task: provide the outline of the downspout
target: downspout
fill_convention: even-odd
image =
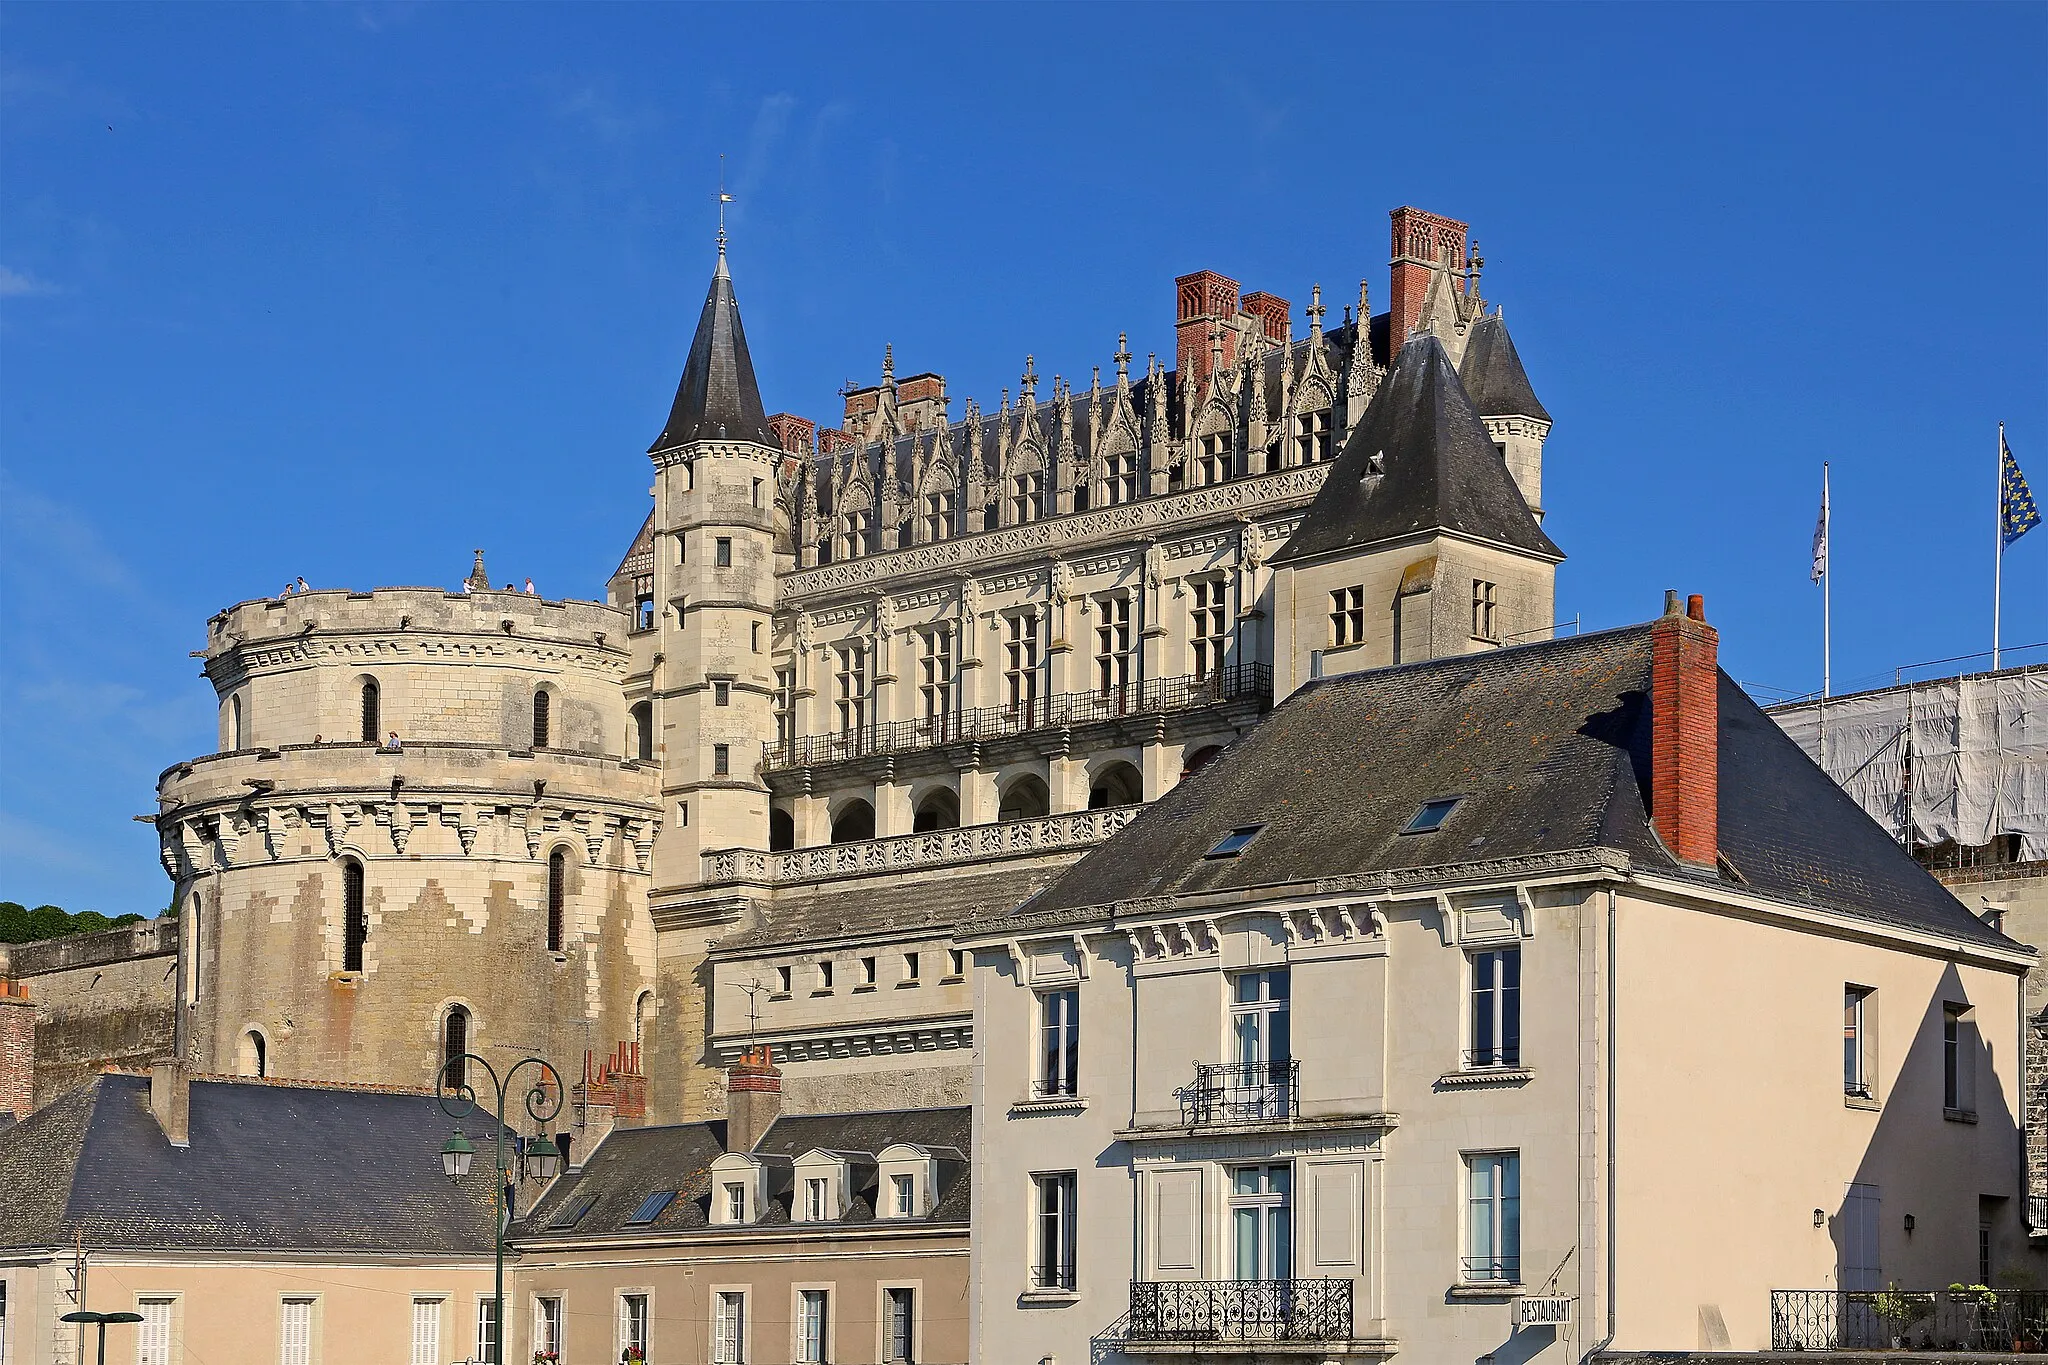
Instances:
[[[1617,1336],[1617,1309],[1616,1305],[1617,1257],[1615,1242],[1617,1222],[1616,1203],[1617,1167],[1616,1097],[1617,981],[1616,963],[1617,941],[1616,909],[1617,893],[1611,886],[1608,893],[1607,922],[1607,979],[1608,1041],[1606,1082],[1608,1123],[1605,1158],[1607,1187],[1606,1210],[1606,1337],[1587,1348],[1582,1358],[1582,1365],[1607,1349]]]

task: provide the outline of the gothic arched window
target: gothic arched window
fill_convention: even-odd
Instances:
[[[378,743],[382,737],[380,731],[380,687],[374,679],[365,679],[361,685],[360,700],[361,726],[361,741],[367,743]]]
[[[550,740],[550,725],[551,695],[545,688],[535,691],[533,703],[533,719],[532,736],[533,748],[539,749],[548,747]]]
[[[558,847],[550,856],[548,868],[547,893],[547,947],[550,952],[562,952],[564,939],[567,853]]]
[[[444,1064],[442,1072],[442,1082],[451,1087],[463,1087],[466,1083],[466,1064],[463,1056],[469,1049],[468,1035],[470,1020],[469,1012],[463,1006],[455,1005],[446,1010],[443,1028],[443,1048]]]
[[[358,972],[363,971],[364,947],[368,929],[365,902],[364,868],[360,862],[352,859],[343,862],[344,954],[343,971]]]

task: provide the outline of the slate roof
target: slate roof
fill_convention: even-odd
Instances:
[[[1485,315],[1473,324],[1458,372],[1476,411],[1482,416],[1523,416],[1549,422],[1551,417],[1535,395],[1503,320],[1497,315]]]
[[[722,248],[667,423],[648,453],[702,440],[725,439],[751,442],[779,449],[781,445],[768,426]]]
[[[1614,850],[1644,869],[1689,875],[1656,837],[1649,814],[1651,627],[1644,625],[1320,680],[1305,688],[1013,914],[1050,917],[1141,897],[1265,886],[1572,851]],[[1719,837],[1721,852],[1748,890],[1818,904],[1861,919],[2007,948],[2019,946],[1973,916],[1807,757],[1724,673],[1719,682]],[[1400,833],[1424,802],[1456,795],[1460,803],[1434,834]],[[1234,859],[1203,857],[1226,833],[1254,824],[1265,827]]]
[[[710,1224],[711,1165],[723,1152],[725,1124],[710,1122],[656,1127],[615,1129],[593,1150],[583,1168],[557,1181],[517,1228],[516,1235],[527,1240],[726,1230]],[[917,1220],[875,1219],[872,1168],[838,1227],[873,1223],[965,1226],[971,1209],[971,1183],[964,1157],[970,1145],[971,1110],[966,1107],[778,1117],[758,1143],[753,1155],[789,1161],[815,1148],[876,1156],[897,1142],[951,1151],[958,1161],[943,1157],[940,1196],[931,1212]],[[652,1223],[627,1227],[626,1222],[652,1194],[667,1191],[677,1195]],[[790,1224],[791,1189],[778,1188],[771,1206],[752,1227]],[[558,1213],[576,1207],[586,1195],[595,1200],[570,1228],[550,1227]]]
[[[1003,912],[1043,888],[1063,870],[1064,865],[1039,862],[1000,867],[996,870],[947,876],[934,873],[898,881],[882,891],[865,879],[835,881],[780,890],[752,927],[723,936],[715,946],[717,951],[827,942],[881,932],[900,932],[928,925],[936,933],[959,921]]]
[[[1350,436],[1296,532],[1274,558],[1276,564],[1439,530],[1450,530],[1554,559],[1564,556],[1536,522],[1442,346],[1432,334],[1410,338]]]
[[[190,1084],[189,1148],[173,1148],[150,1113],[148,1077],[105,1073],[0,1134],[0,1248],[70,1245],[78,1234],[95,1247],[176,1250],[324,1250],[490,1254],[491,1181],[487,1155],[462,1182],[451,1181],[440,1171],[439,1148],[456,1126],[430,1095],[199,1079]],[[471,1118],[462,1125],[480,1149],[486,1149],[490,1124]]]

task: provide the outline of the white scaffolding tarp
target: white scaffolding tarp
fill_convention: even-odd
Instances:
[[[1769,714],[1875,819],[1901,839],[1910,826],[1913,843],[1982,846],[1998,835],[2019,835],[2025,861],[2048,859],[2048,669],[2039,667],[1916,684],[1775,708]]]

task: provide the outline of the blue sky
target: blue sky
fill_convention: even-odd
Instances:
[[[146,813],[161,768],[213,745],[214,701],[192,658],[210,613],[302,574],[315,585],[456,584],[480,544],[499,580],[532,576],[547,595],[597,596],[645,510],[649,462],[711,268],[718,153],[728,153],[734,276],[768,407],[832,418],[839,384],[876,375],[883,348],[991,405],[1030,354],[1083,387],[1126,329],[1136,353],[1172,353],[1172,276],[1209,267],[1303,305],[1319,280],[1335,313],[1367,275],[1384,307],[1389,209],[1405,202],[1470,221],[1535,386],[1556,419],[1544,477],[1564,615],[1598,627],[1650,616],[1666,587],[1705,592],[1732,673],[1763,690],[1819,686],[1819,594],[1806,577],[1822,459],[1834,461],[1836,686],[1887,682],[1894,666],[1989,648],[1995,422],[2048,496],[2048,5],[1686,6],[699,8],[675,6],[13,5],[0,14],[0,898],[124,913],[168,899]],[[2007,554],[2007,642],[2048,641],[2048,528]]]

